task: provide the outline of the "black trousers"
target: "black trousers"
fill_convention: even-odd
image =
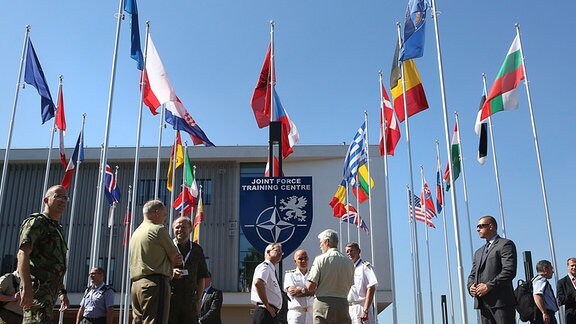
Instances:
[[[256,306],[253,315],[253,324],[279,324],[278,318],[277,316],[273,317],[272,316],[265,308],[258,306]]]

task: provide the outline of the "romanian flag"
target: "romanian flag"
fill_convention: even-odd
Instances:
[[[422,83],[414,61],[411,59],[403,62],[406,98],[408,117],[409,117],[428,108],[428,104]],[[396,47],[391,73],[390,82],[391,93],[393,98],[394,108],[399,121],[402,122],[405,120],[404,108],[403,89],[402,75],[398,59],[398,47]]]
[[[169,164],[167,178],[167,189],[172,192],[173,186],[172,179],[174,159],[176,159],[175,166],[174,170],[181,166],[184,162],[184,158],[183,149],[181,141],[180,133],[178,130],[177,133],[175,143],[172,149],[171,155],[169,160]]]
[[[342,180],[341,184],[339,185],[337,190],[329,204],[333,209],[333,216],[338,217],[340,217],[346,214],[346,208],[345,204],[346,196],[346,181]]]

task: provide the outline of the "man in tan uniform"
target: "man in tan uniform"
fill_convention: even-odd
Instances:
[[[173,267],[182,263],[182,257],[169,235],[167,230],[163,225],[166,219],[166,211],[163,203],[158,200],[150,200],[143,207],[144,220],[134,233],[130,241],[130,267],[132,284],[131,291],[133,323],[147,323],[164,324],[168,322],[170,299],[170,286],[169,281],[172,275]]]
[[[338,234],[329,228],[318,235],[322,254],[316,257],[311,268],[309,273],[307,287],[301,292],[305,296],[310,296],[315,295],[316,299],[313,306],[313,315],[315,324],[337,324],[350,323],[347,296],[350,289],[354,282],[354,269],[353,265],[347,257],[337,250],[338,240]]]

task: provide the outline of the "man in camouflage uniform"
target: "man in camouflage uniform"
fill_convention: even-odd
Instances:
[[[17,255],[18,263],[18,270],[21,280],[20,288],[21,294],[21,305],[24,311],[24,318],[23,323],[53,323],[52,314],[56,300],[60,295],[61,311],[67,310],[69,302],[63,283],[63,279],[66,269],[66,259],[67,247],[59,221],[67,205],[68,199],[66,190],[63,186],[57,185],[48,189],[44,197],[44,209],[42,213],[33,214],[24,220],[20,232],[19,250]]]
[[[208,272],[202,247],[196,243],[192,242],[190,235],[192,231],[192,225],[190,217],[180,216],[173,223],[173,231],[175,235],[174,241],[183,257],[183,263],[175,267],[173,271],[173,277],[171,281],[171,294],[169,324],[188,323],[198,323],[202,296],[205,286],[204,278],[208,278]]]

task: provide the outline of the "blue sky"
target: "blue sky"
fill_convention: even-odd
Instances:
[[[142,35],[145,20],[151,20],[151,34],[175,89],[190,113],[216,145],[263,145],[267,143],[267,130],[257,128],[249,103],[269,40],[269,20],[276,20],[275,38],[277,89],[284,106],[300,130],[300,145],[337,144],[350,141],[363,120],[362,111],[368,111],[370,143],[376,144],[378,136],[377,120],[379,103],[378,70],[383,70],[386,88],[396,37],[396,21],[403,22],[406,1],[229,1],[173,1],[138,1]],[[515,35],[514,23],[520,23],[528,77],[530,82],[560,276],[566,274],[565,260],[574,255],[570,231],[573,209],[569,205],[575,193],[568,181],[576,176],[573,169],[574,151],[568,148],[575,120],[572,77],[576,72],[571,56],[575,51],[570,20],[562,18],[557,11],[572,4],[565,0],[550,4],[534,0],[522,2],[488,0],[479,1],[438,1],[440,34],[451,133],[455,110],[459,115],[472,224],[484,213],[499,216],[491,150],[487,163],[481,167],[475,160],[478,139],[472,129],[482,89],[481,73],[486,72],[490,86]],[[68,125],[67,146],[72,147],[79,131],[82,112],[87,114],[85,144],[95,148],[103,142],[118,1],[56,1],[14,1],[5,5],[0,18],[0,41],[3,45],[0,54],[0,128],[0,146],[5,145],[26,23],[32,26],[30,35],[55,99],[59,74],[64,75],[65,108]],[[526,93],[522,83],[519,110],[497,114],[493,120],[508,237],[516,241],[519,252],[532,249],[534,261],[551,258]],[[440,139],[442,160],[446,160],[442,109],[433,23],[429,19],[424,57],[416,60],[431,108],[411,118],[411,138],[416,184],[420,165],[424,166],[428,184],[434,183],[436,159],[435,139]],[[129,58],[129,24],[128,18],[122,22],[109,146],[135,146],[138,99],[138,75],[134,61]],[[396,269],[410,269],[408,231],[404,188],[408,181],[406,142],[402,140],[390,161],[391,206]],[[35,89],[28,86],[20,92],[11,148],[47,147],[50,125],[40,126],[39,99]],[[439,295],[448,293],[441,221],[437,220],[437,229],[430,232],[434,303],[439,304]],[[413,322],[412,285],[399,284],[412,282],[410,271],[396,271],[398,307],[401,322]],[[467,219],[460,177],[456,187],[459,211],[464,274],[468,274],[471,261]],[[158,119],[144,110],[142,146],[156,146]],[[454,285],[457,289],[452,215],[447,216]],[[426,322],[430,322],[427,275],[422,272]],[[424,234],[420,226],[420,257],[425,263]],[[391,318],[391,307],[379,317],[387,323]],[[473,231],[472,240],[474,249],[483,244]],[[170,136],[164,136],[163,145],[171,145]],[[460,306],[455,293],[456,318]],[[440,310],[435,308],[436,321],[440,321]],[[468,309],[472,309],[472,299],[467,297]],[[318,201],[329,201],[330,197],[317,197]],[[524,276],[520,265],[518,278]]]

